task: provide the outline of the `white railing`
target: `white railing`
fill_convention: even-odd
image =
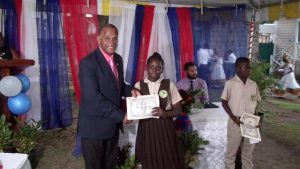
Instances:
[[[282,51],[275,55],[271,55],[270,60],[271,67],[270,68],[270,73],[271,73],[275,71],[281,66],[282,62],[282,58],[284,54],[288,56],[292,61],[292,62],[294,65],[296,60],[300,60],[300,42],[294,42],[296,43],[292,43],[286,47],[287,48],[282,49]]]

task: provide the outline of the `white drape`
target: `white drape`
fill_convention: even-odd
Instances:
[[[39,62],[38,45],[37,40],[36,7],[36,0],[23,0],[22,4],[21,23],[21,31],[20,35],[21,43],[21,52],[25,59],[33,59],[36,65],[27,67],[25,71],[26,76],[30,79],[31,85],[29,90],[26,94],[31,98],[32,102],[32,106],[28,113],[27,112],[28,117],[26,118],[37,120],[35,121],[41,120],[41,106],[40,83],[40,67]]]
[[[164,70],[164,78],[168,78],[174,82],[176,82],[175,61],[174,57],[175,58],[173,49],[173,45],[172,40],[171,31],[167,14],[167,11],[164,6],[160,5],[156,5],[155,10],[153,21],[152,29],[151,31],[150,44],[148,52],[148,57],[154,53],[152,52],[157,52],[161,54],[163,59],[165,63]]]
[[[118,46],[116,50],[116,53],[120,54],[122,56],[124,64],[124,72],[126,72],[127,67],[128,63],[130,48],[134,22],[136,5],[134,4],[128,4],[120,2],[113,2],[111,5],[109,20],[109,23],[113,24],[117,27],[119,32],[118,37]]]

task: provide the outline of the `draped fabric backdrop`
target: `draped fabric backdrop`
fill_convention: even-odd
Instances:
[[[154,14],[154,6],[144,6],[144,14],[141,32],[140,39],[141,37],[140,41],[139,52],[137,70],[136,81],[142,80],[144,79],[146,60],[147,62],[147,57],[150,40],[152,26]]]
[[[20,26],[21,22],[22,6],[22,1],[20,0],[14,0],[14,2],[16,7],[17,21],[16,19],[17,25],[17,39],[16,46],[17,44],[16,50],[19,51],[20,51],[21,42],[20,39],[20,34],[21,24]]]
[[[221,56],[224,56],[224,60],[226,60],[228,50],[232,50],[237,57],[247,56],[247,26],[245,14],[245,7],[241,5],[237,10],[234,8],[224,8],[208,9],[204,8],[204,12],[202,15],[199,10],[200,9],[192,8],[191,12],[192,24],[192,28],[194,37],[194,41],[195,57],[198,50],[206,43],[208,43],[211,49],[215,49],[219,52]]]
[[[60,0],[61,7],[63,16],[63,26],[67,49],[69,57],[72,75],[72,79],[75,90],[76,97],[79,102],[80,96],[80,92],[78,74],[79,69],[78,68],[80,60],[83,58],[93,50],[97,49],[97,43],[96,38],[98,34],[99,24],[97,13],[97,5],[96,0],[90,0],[88,5],[86,0]],[[86,14],[91,14],[87,17]]]
[[[66,127],[72,125],[72,110],[69,86],[68,74],[66,64],[67,66],[67,56],[65,51],[64,38],[62,32],[62,21],[60,13],[61,13],[59,4],[59,0],[52,0],[45,3],[42,1],[37,1],[36,8],[37,19],[38,41],[39,52],[40,72],[41,72],[40,77],[42,105],[42,125],[44,129],[49,129]]]
[[[4,35],[4,44],[9,46],[15,49],[19,50],[19,46],[18,29],[18,19],[17,15],[16,8],[14,1],[9,0],[5,0],[0,3],[0,8],[4,9],[3,10],[4,24],[4,32],[1,33]]]
[[[39,54],[39,50],[37,41],[38,37],[37,38],[36,6],[36,0],[23,0],[22,6],[21,23],[21,34],[20,32],[21,38],[21,54],[27,59],[31,59],[35,60],[35,66],[30,66],[25,69],[25,74],[30,80],[31,84],[30,88],[26,94],[31,98],[32,102],[32,106],[27,114],[29,119],[33,119],[37,121],[41,120],[41,100],[42,100],[40,92],[40,73]]]
[[[171,31],[167,14],[167,8],[164,7],[166,6],[156,6],[155,9],[154,19],[153,22],[151,35],[148,53],[147,56],[151,56],[154,52],[157,52],[161,54],[163,59],[165,63],[163,75],[165,79],[166,78],[170,79],[175,82],[176,82],[175,64],[174,55],[173,44],[172,42]]]
[[[193,58],[194,53],[193,38],[191,24],[191,20],[190,9],[188,8],[177,8],[177,13],[179,26],[180,46],[180,61],[181,61],[180,65],[182,71],[181,72],[181,78],[185,77],[184,66],[185,63],[188,62],[193,62],[194,60],[194,56]]]
[[[117,49],[116,48],[116,53],[120,54],[123,58],[124,72],[126,72],[129,60],[129,55],[131,43],[131,39],[133,31],[135,14],[136,6],[135,4],[129,4],[124,3],[120,4],[111,4],[109,19],[109,23],[110,23],[114,25],[118,28],[118,34],[119,32],[118,38],[118,42],[127,42],[125,43],[119,43]]]
[[[176,79],[179,80],[181,79],[180,54],[179,37],[179,26],[177,16],[176,8],[172,7],[169,8],[167,13],[171,30],[172,39],[173,45],[174,55],[176,75]]]
[[[31,87],[27,93],[32,101],[32,107],[28,113],[28,117],[37,120],[44,120],[44,129],[69,126],[72,121],[70,93],[67,72],[70,64],[72,80],[77,100],[79,101],[80,95],[78,76],[78,67],[81,59],[98,47],[96,39],[98,35],[99,24],[97,6],[101,7],[101,14],[110,11],[109,22],[115,25],[119,31],[119,35],[117,52],[123,57],[124,64],[125,80],[132,85],[138,80],[145,78],[145,69],[147,58],[155,52],[160,52],[165,62],[165,66],[163,76],[176,82],[185,76],[183,65],[190,60],[198,64],[197,52],[205,43],[209,44],[211,49],[217,50],[219,54],[226,62],[229,50],[232,50],[237,57],[247,56],[247,44],[248,34],[245,8],[242,4],[235,8],[230,7],[209,9],[204,7],[203,14],[200,9],[184,7],[167,7],[163,4],[137,5],[121,1],[104,2],[97,0],[53,0],[49,1],[37,0],[2,0],[0,4],[0,31],[4,32],[5,42],[11,47],[21,52],[22,57],[35,60],[35,65],[24,69],[31,82]],[[211,70],[206,73],[211,75]]]
[[[141,34],[143,21],[144,15],[144,6],[140,5],[137,5],[135,15],[135,19],[133,36],[134,36],[131,43],[132,43],[132,45],[129,56],[130,63],[132,63],[132,67],[127,67],[130,68],[132,69],[128,71],[128,77],[129,83],[133,84],[131,85],[135,84],[137,75],[137,70],[139,55],[140,48]],[[124,42],[118,42],[121,43],[126,43],[126,41],[122,41]],[[125,75],[127,76],[127,74]],[[127,79],[127,77],[125,78]]]

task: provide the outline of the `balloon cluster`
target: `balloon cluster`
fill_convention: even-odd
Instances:
[[[18,74],[20,75],[12,76],[6,76],[1,79],[0,84],[0,93],[5,96],[8,97],[8,108],[11,112],[12,113],[16,115],[21,115],[27,113],[31,107],[31,99],[24,93],[27,92],[30,87],[30,81],[27,76],[26,76],[22,74]]]

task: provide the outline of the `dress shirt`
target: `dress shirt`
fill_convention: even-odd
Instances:
[[[116,81],[118,81],[118,73],[116,65],[114,61],[114,55],[110,55],[106,53],[100,48],[99,48],[106,60],[110,66],[113,73],[115,77]]]
[[[233,114],[234,115],[239,117],[244,113],[248,113],[253,114],[255,113],[255,109],[257,105],[257,101],[260,101],[261,99],[258,89],[257,84],[253,81],[249,79],[247,79],[245,85],[243,82],[236,74],[231,80],[226,81],[224,89],[221,98],[223,100],[228,101],[228,104]]]
[[[236,59],[237,59],[234,53],[231,53],[228,57],[228,62],[231,63],[235,63]]]
[[[200,99],[202,103],[206,103],[209,102],[209,99],[207,85],[205,81],[199,78],[195,78],[197,79],[193,79],[193,90],[203,90],[203,92],[200,97],[199,99]],[[191,83],[189,78],[186,77],[181,80],[177,82],[176,86],[178,90],[190,91]]]
[[[205,49],[201,48],[197,53],[198,61],[198,66],[200,66],[200,64],[204,64],[207,65],[209,60],[210,60],[212,55],[213,55],[213,51],[210,49]]]

